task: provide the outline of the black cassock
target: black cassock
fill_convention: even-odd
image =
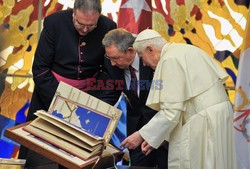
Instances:
[[[100,16],[96,28],[85,36],[80,36],[73,25],[72,16],[72,10],[66,10],[48,16],[44,21],[44,27],[40,37],[34,60],[32,69],[34,78],[35,86],[28,115],[27,120],[31,120],[36,117],[32,114],[39,109],[48,110],[50,104],[59,83],[52,73],[52,71],[66,78],[78,80],[82,80],[95,77],[104,80],[109,78],[116,79],[121,79],[121,70],[115,67],[112,67],[109,60],[105,60],[104,56],[105,50],[101,42],[105,34],[110,30],[116,28],[116,23],[104,16]],[[119,92],[112,90],[98,90],[94,91],[89,91],[89,93],[110,104],[114,104],[119,96]]]

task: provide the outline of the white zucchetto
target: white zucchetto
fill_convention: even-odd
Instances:
[[[156,31],[151,29],[146,29],[144,30],[138,34],[138,35],[135,40],[135,42],[146,40],[160,37],[162,36]]]

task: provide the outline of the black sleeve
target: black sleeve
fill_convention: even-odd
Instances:
[[[103,82],[106,88],[109,84],[111,88],[103,90],[98,90],[101,89],[97,87],[97,90],[91,91],[90,90],[90,94],[107,103],[113,105],[118,101],[120,95],[122,90],[121,86],[123,74],[123,70],[122,70],[115,66],[112,66],[110,60],[107,59],[103,56],[104,59],[103,72],[100,72],[97,78],[96,77],[97,81],[99,80],[103,81]],[[117,26],[115,22],[111,21],[109,24],[109,29],[107,32],[110,30],[117,28]],[[111,81],[108,85],[107,82],[108,80],[112,80]],[[98,86],[98,82],[94,85]]]
[[[36,93],[40,96],[41,100],[47,109],[48,109],[49,106],[53,98],[55,92],[59,83],[58,82],[53,75],[50,68],[53,63],[55,51],[55,33],[56,33],[55,29],[51,20],[44,19],[44,27],[41,33],[37,49],[36,49],[32,70],[34,78],[33,77],[36,88]]]
[[[122,90],[123,90],[123,74],[123,70],[118,68],[119,67],[113,66],[112,66],[109,59],[104,58],[104,67],[107,69],[103,71],[106,72],[107,72],[108,76],[107,79],[112,81],[113,85],[111,86],[114,86],[113,89],[109,90],[107,90],[107,94],[109,97],[109,95],[113,97],[102,98],[105,100],[110,104],[114,105],[117,101],[118,100]]]
[[[111,77],[112,76],[105,71],[101,72],[100,72],[96,78],[96,83],[91,87],[96,88],[91,90],[88,93],[105,102],[111,105],[114,105],[117,101],[118,100],[121,93],[121,90],[117,90],[116,84],[115,83],[115,79]],[[110,79],[112,82],[108,84],[107,82],[109,81]]]

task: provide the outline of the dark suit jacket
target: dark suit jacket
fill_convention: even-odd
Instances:
[[[149,92],[151,86],[151,82],[154,83],[154,87],[156,85],[155,82],[152,82],[153,77],[154,73],[154,70],[149,67],[143,66],[142,60],[140,58],[139,72],[140,76],[139,74],[140,89],[139,98],[133,94],[133,92],[124,89],[124,93],[128,96],[127,113],[127,134],[128,136],[141,129],[144,125],[148,123],[153,116],[158,112],[150,108],[145,105]],[[142,153],[141,148],[139,145],[135,150],[130,149],[129,152],[131,160],[131,165],[139,166],[156,167],[160,169],[167,169],[168,167],[167,161],[168,157],[168,144],[163,144],[163,145],[146,156]],[[123,86],[126,87],[126,84]]]
[[[150,108],[145,105],[149,93],[150,85],[150,84],[152,80],[154,71],[149,67],[143,66],[142,60],[140,58],[139,75],[139,80],[141,83],[139,98],[132,94],[133,93],[127,90],[123,90],[125,91],[123,92],[127,95],[129,104],[127,104],[127,134],[128,136],[134,132],[137,131],[149,121],[156,113],[157,112]],[[126,89],[126,86],[124,86],[125,88]]]

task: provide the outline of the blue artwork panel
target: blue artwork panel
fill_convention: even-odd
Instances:
[[[19,144],[4,136],[4,133],[6,129],[11,127],[15,126],[15,121],[5,117],[1,115],[0,116],[0,158],[11,158],[13,153],[14,149],[15,146],[19,146]]]
[[[5,140],[0,140],[0,158],[11,158],[12,156],[13,151],[14,153],[14,149],[15,145],[9,142],[3,141]]]

